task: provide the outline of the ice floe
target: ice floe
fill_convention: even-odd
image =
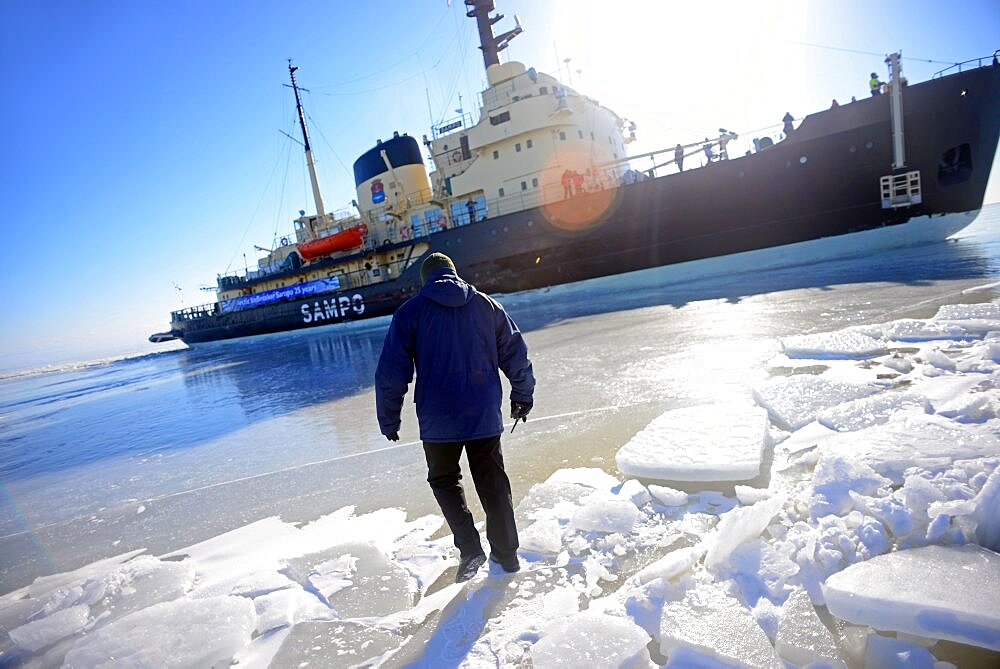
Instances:
[[[617,452],[616,461],[620,472],[638,477],[667,481],[713,481],[750,479],[758,475],[766,439],[767,417],[765,411],[751,405],[702,405],[677,409],[662,414],[637,434]]]
[[[935,639],[947,639],[1000,651],[1000,554],[975,545],[949,546],[932,545],[889,553],[851,566],[827,579],[824,587],[825,599],[832,614],[851,622],[869,625],[877,629],[897,631]]]
[[[795,336],[783,338],[781,342],[782,351],[790,358],[825,359],[855,358],[860,359],[886,354],[886,346],[884,342],[861,332],[848,330],[835,332]]]
[[[768,411],[776,426],[782,429],[795,430],[802,427],[813,420],[822,412],[843,403],[878,393],[881,389],[873,383],[856,383],[810,375],[797,375],[789,377],[778,377],[762,384],[753,390],[760,405]]]

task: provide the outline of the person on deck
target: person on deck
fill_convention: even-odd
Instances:
[[[871,77],[869,81],[871,96],[877,96],[882,94],[882,90],[883,82],[880,81],[876,72],[871,72]]]
[[[708,164],[711,164],[714,158],[713,148],[712,144],[706,136],[705,140],[706,142],[703,146],[703,151],[707,159]]]
[[[510,416],[516,421],[525,419],[532,407],[535,381],[527,347],[517,326],[500,304],[460,278],[450,257],[434,252],[421,265],[422,290],[398,308],[389,326],[375,374],[376,410],[381,433],[390,441],[398,441],[403,400],[416,368],[415,403],[428,473],[427,480],[453,534],[460,557],[456,583],[471,579],[487,559],[466,501],[461,481],[460,457],[464,449],[476,490],[486,514],[486,533],[491,552],[490,559],[508,573],[519,571],[518,545],[509,478],[505,472],[500,442],[504,424],[500,408],[502,393],[499,370],[510,380]]]
[[[674,159],[676,164],[679,172],[683,172],[684,150],[682,145],[678,143],[676,147],[675,146]]]
[[[783,131],[786,137],[790,135],[794,129],[793,121],[794,123],[794,118],[791,114],[787,111],[782,120],[784,125],[783,126]]]
[[[572,181],[573,179],[571,170],[566,169],[561,178],[561,183],[564,189],[564,198],[569,199],[573,194],[573,190]]]

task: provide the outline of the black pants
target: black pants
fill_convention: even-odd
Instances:
[[[461,482],[460,455],[465,448],[476,491],[486,514],[487,537],[493,555],[500,560],[513,559],[519,546],[514,516],[509,478],[505,473],[499,436],[461,442],[435,443],[423,442],[428,469],[428,482],[454,537],[454,542],[463,558],[483,551],[472,515],[467,507]]]

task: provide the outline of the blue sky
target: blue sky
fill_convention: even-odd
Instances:
[[[144,337],[168,327],[169,310],[212,300],[199,286],[214,284],[216,274],[256,263],[253,245],[269,246],[311,202],[300,148],[278,131],[295,134],[293,101],[286,84],[288,57],[300,67],[327,208],[344,208],[354,195],[350,167],[355,157],[395,130],[421,136],[460,105],[474,112],[484,77],[473,26],[460,1],[426,0],[406,2],[106,1],[100,2],[4,0],[0,5],[0,65],[5,93],[0,112],[0,194],[5,242],[0,282],[6,302],[0,333],[0,369],[153,349]],[[787,109],[798,117],[866,92],[867,73],[886,69],[879,54],[901,48],[905,57],[954,62],[990,54],[1000,46],[1000,5],[997,1],[880,3],[860,2],[614,2],[500,0],[498,10],[508,15],[497,29],[509,29],[517,13],[526,31],[512,43],[508,56],[560,76],[640,126],[634,153],[701,138],[720,125],[743,133],[778,121]],[[945,65],[907,59],[903,69],[911,81],[922,81]],[[1000,199],[995,187],[987,199]]]

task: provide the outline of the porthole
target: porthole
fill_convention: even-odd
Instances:
[[[806,164],[808,160],[809,159],[805,156],[801,156],[799,160],[799,163],[802,164]]]
[[[851,145],[849,149],[850,153],[855,153],[857,150],[856,146],[852,145]]]
[[[865,148],[867,149],[871,149],[873,146],[873,142],[870,141],[866,143]]]
[[[528,220],[527,222],[527,226],[530,227],[534,226],[533,225],[533,221],[532,220]]]
[[[508,226],[505,225],[502,231],[506,233],[510,231],[509,230]]]
[[[491,230],[491,235],[494,236],[497,234],[496,228]]]

